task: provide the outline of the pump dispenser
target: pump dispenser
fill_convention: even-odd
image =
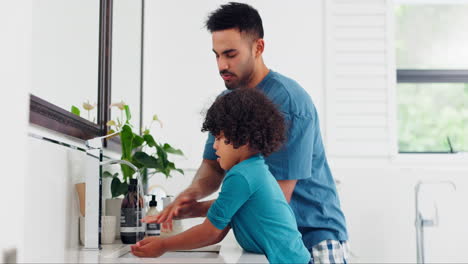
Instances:
[[[146,236],[150,237],[151,236],[160,236],[161,229],[160,228],[160,224],[158,223],[147,223],[146,228]],[[147,213],[146,216],[153,216],[159,214],[159,212],[157,209],[157,205],[156,196],[154,195],[152,195],[152,199],[149,203],[149,208]]]

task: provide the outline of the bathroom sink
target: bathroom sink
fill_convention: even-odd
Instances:
[[[219,252],[221,247],[218,243],[217,245],[213,245],[201,248],[190,250],[186,250],[174,251],[168,252],[156,259],[188,259],[196,260],[197,259],[215,259],[219,257]],[[135,259],[140,258],[135,256],[131,253],[130,246],[124,246],[106,257],[110,257],[122,259]],[[145,259],[151,259],[150,257]]]
[[[219,251],[218,253],[214,252],[190,252],[184,251],[186,252],[168,252],[158,258],[159,259],[169,258],[188,259],[193,259],[200,258],[207,259],[218,258],[219,254]],[[121,258],[129,259],[134,258],[140,258],[135,256],[130,252],[129,252],[120,257]]]

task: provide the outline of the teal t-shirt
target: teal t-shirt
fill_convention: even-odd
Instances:
[[[302,234],[304,243],[308,249],[324,240],[334,240],[343,241],[348,240],[345,218],[342,212],[334,181],[327,160],[321,136],[318,115],[315,107],[309,95],[297,82],[271,70],[268,74],[257,86],[272,102],[276,104],[284,116],[288,126],[287,140],[283,147],[278,151],[265,158],[266,163],[274,177],[278,180],[297,180],[296,186],[294,190],[289,204],[294,212],[299,230]],[[206,143],[203,158],[212,160],[216,160],[215,150],[213,148],[214,137],[210,134]]]
[[[245,251],[265,254],[270,263],[308,263],[311,258],[310,253],[303,244],[300,232],[298,230],[294,214],[287,202],[276,180],[269,171],[264,159],[261,155],[256,155],[237,164],[228,171],[223,181],[219,196],[208,211],[207,217],[216,228],[223,229],[229,224],[232,228],[237,241]]]

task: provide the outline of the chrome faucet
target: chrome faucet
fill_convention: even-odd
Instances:
[[[86,161],[86,176],[85,180],[86,184],[85,194],[86,200],[85,215],[84,250],[100,250],[100,238],[102,207],[101,203],[102,195],[102,181],[101,177],[103,165],[120,164],[125,164],[135,171],[138,182],[137,195],[143,194],[142,182],[139,169],[131,163],[124,160],[111,160],[103,161],[103,144],[102,140],[113,136],[120,133],[120,131],[108,135],[99,137],[98,137],[85,141],[87,158]],[[137,219],[138,222],[141,219]]]
[[[435,212],[433,218],[425,218],[420,211],[419,200],[419,193],[423,185],[430,184],[447,184],[452,187],[455,192],[457,186],[451,181],[444,181],[426,182],[418,181],[415,187],[415,208],[416,216],[415,220],[416,232],[417,259],[417,263],[421,264],[425,263],[424,238],[424,227],[434,227],[438,226],[439,217],[438,214],[438,209],[436,204],[434,202],[434,208]]]

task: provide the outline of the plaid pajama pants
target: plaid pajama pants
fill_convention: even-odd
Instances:
[[[327,264],[342,263],[346,264],[348,261],[349,255],[349,246],[347,241],[325,240],[312,247],[311,252],[311,259],[309,264]]]

